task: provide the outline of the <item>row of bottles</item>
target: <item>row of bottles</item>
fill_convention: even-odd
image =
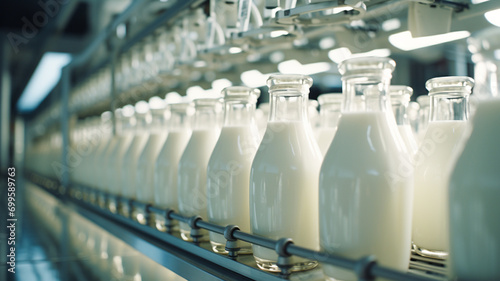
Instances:
[[[34,195],[28,197],[30,212],[47,228],[40,231],[49,233],[54,242],[63,240],[63,230],[65,226],[62,221],[62,216],[66,216],[68,231],[68,255],[60,260],[63,266],[68,266],[78,260],[81,266],[93,275],[89,276],[101,280],[149,281],[166,280],[186,280],[170,270],[158,264],[110,233],[68,209],[50,194],[32,185],[27,185],[28,194]]]
[[[223,90],[223,98],[200,98],[190,102],[166,104],[159,98],[125,107],[116,112],[116,134],[109,138],[103,137],[89,157],[84,157],[85,169],[74,168],[75,180],[105,191],[165,208],[171,208],[186,216],[198,215],[219,225],[236,224],[241,230],[274,239],[290,236],[297,245],[357,259],[366,255],[375,255],[379,264],[403,271],[408,269],[411,244],[416,253],[433,258],[450,259],[452,268],[458,276],[499,277],[499,271],[485,263],[472,267],[463,261],[484,252],[492,262],[500,259],[498,208],[491,200],[500,193],[498,176],[493,172],[499,154],[495,144],[499,137],[492,128],[499,104],[497,100],[480,103],[477,108],[472,129],[467,121],[469,114],[468,100],[474,81],[467,77],[443,77],[430,79],[426,84],[430,97],[418,97],[421,112],[413,117],[429,121],[418,122],[418,131],[412,129],[409,115],[411,87],[389,85],[396,64],[389,58],[356,58],[346,60],[339,65],[343,83],[343,93],[323,95],[318,98],[321,108],[317,130],[312,130],[308,97],[312,79],[303,75],[272,75],[268,80],[270,100],[268,117],[264,134],[260,136],[255,105],[260,91],[245,87],[230,87]],[[258,266],[263,270],[278,271],[276,251],[240,242],[241,253],[253,253]],[[323,265],[324,274],[335,279],[352,280],[356,278],[353,273],[331,265]],[[225,254],[225,239],[217,234],[202,232],[202,240],[211,241],[214,252]],[[315,268],[317,262],[293,257],[293,271]],[[181,223],[179,227],[183,239],[191,241],[189,225]],[[143,214],[135,212],[134,218],[145,224]],[[162,219],[156,218],[157,229],[163,230]],[[471,135],[471,129],[484,135]],[[219,123],[224,112],[222,129]],[[470,144],[464,144],[470,134]],[[110,119],[103,115],[104,124]]]

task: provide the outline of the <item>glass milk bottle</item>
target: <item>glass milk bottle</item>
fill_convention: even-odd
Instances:
[[[235,224],[239,226],[240,230],[250,233],[249,192],[249,181],[251,164],[261,140],[255,120],[255,104],[260,94],[259,90],[246,87],[236,86],[223,89],[225,107],[224,124],[219,138],[208,163],[207,174],[208,216],[209,221],[221,225]],[[216,253],[228,253],[225,249],[226,240],[223,235],[210,232],[210,237],[212,248]],[[251,245],[238,240],[239,254],[251,253]]]
[[[102,165],[101,157],[105,152],[109,144],[113,139],[111,124],[112,113],[109,110],[101,114],[101,124],[98,131],[96,133],[98,136],[98,144],[94,152],[89,160],[89,173],[90,177],[88,179],[90,186],[96,188],[106,191],[96,176],[98,170],[105,169]],[[115,115],[117,119],[121,118],[121,109],[117,109]]]
[[[207,220],[207,198],[206,189],[207,169],[208,161],[218,139],[220,132],[220,126],[218,122],[222,106],[221,99],[213,98],[202,98],[194,100],[195,110],[193,129],[190,139],[180,159],[178,169],[178,202],[179,212],[185,216],[191,216],[198,215]],[[190,228],[187,224],[180,222],[181,236],[185,241],[191,241]],[[208,240],[208,234],[206,230],[202,230],[199,241],[204,241]]]
[[[165,104],[164,100],[158,97],[154,97],[149,100],[150,109],[152,116],[152,121],[149,127],[149,137],[145,146],[138,159],[136,182],[136,192],[137,200],[144,203],[148,203],[152,204],[154,200],[154,169],[156,160],[160,152],[167,137],[167,132],[165,122]],[[145,214],[137,213],[137,220],[142,223],[146,223],[145,218]]]
[[[167,106],[170,112],[170,117],[167,122],[168,136],[156,160],[154,170],[154,205],[163,208],[168,208],[178,211],[177,184],[177,177],[179,161],[191,135],[191,131],[188,120],[193,109],[192,103],[186,102],[182,103],[174,103]],[[156,228],[165,232],[165,220],[160,217],[156,217]]]
[[[406,86],[398,86],[394,85],[389,87],[390,97],[393,112],[395,117],[399,132],[403,140],[410,155],[413,157],[418,150],[418,146],[413,133],[409,120],[407,112],[408,107],[410,100],[410,98],[413,93],[413,88]]]
[[[323,156],[325,155],[334,137],[337,130],[337,126],[341,115],[341,110],[344,99],[343,95],[340,93],[334,93],[330,94],[325,94],[318,96],[318,101],[320,105],[319,120],[319,127],[317,133],[317,139],[318,145]]]
[[[448,220],[449,216],[448,209],[448,198],[447,179],[450,165],[467,124],[468,114],[468,100],[474,81],[468,77],[456,77],[441,77],[428,80],[426,84],[431,99],[430,108],[430,121],[425,135],[420,145],[419,150],[415,157],[415,185],[412,236],[413,248],[418,254],[434,258],[444,259],[448,256],[449,239]]]
[[[126,198],[135,199],[136,195],[136,179],[138,159],[148,140],[149,136],[148,127],[151,121],[151,116],[148,103],[144,101],[139,101],[135,107],[135,115],[137,122],[134,132],[134,136],[132,141],[127,149],[125,154],[123,157],[123,163],[121,176],[121,195]],[[124,206],[123,212],[127,215],[130,210],[127,209],[128,206]]]
[[[322,157],[308,121],[307,110],[309,89],[312,84],[312,80],[309,76],[301,75],[273,75],[267,80],[270,96],[270,113],[266,131],[252,164],[250,179],[250,221],[252,233],[273,239],[279,239],[285,237],[292,238],[295,244],[312,249],[318,249],[318,195],[317,190],[319,170]],[[279,271],[277,264],[278,254],[273,250],[253,245],[254,256],[260,269],[271,271]],[[317,262],[297,257],[292,257],[293,271],[306,270],[316,266]]]
[[[449,181],[450,240],[449,255],[452,271],[459,280],[500,280],[500,205],[497,200],[500,196],[500,175],[499,171],[500,163],[500,132],[497,127],[500,122],[500,100],[498,96],[499,88],[500,62],[495,59],[495,54],[500,46],[500,28],[495,27],[476,34],[469,41],[469,50],[474,53],[472,59],[475,64],[474,78],[475,82],[473,95],[480,99],[475,112],[471,119],[471,125],[467,131],[467,138],[457,160]]]
[[[388,100],[389,83],[396,63],[391,59],[386,58],[365,57],[346,60],[339,65],[339,70],[342,75],[343,91],[345,98],[345,109],[339,122],[338,129],[322,164],[319,180],[319,208],[320,244],[323,251],[353,259],[357,259],[369,255],[374,255],[380,265],[403,271],[408,269],[410,254],[412,187],[413,170],[400,172],[399,168],[407,162],[408,155],[398,131]],[[324,263],[323,270],[327,277],[343,280],[357,280],[356,274],[350,271]],[[356,110],[355,96],[365,96],[365,110]]]
[[[109,192],[116,195],[121,195],[121,179],[123,158],[134,137],[134,133],[137,121],[135,115],[135,110],[133,105],[125,105],[122,110],[122,117],[116,120],[116,130],[115,134],[116,142],[114,146],[110,147],[106,153],[104,164],[109,169],[103,169],[108,175],[106,183],[109,189]]]
[[[500,280],[500,218],[500,205],[497,201],[500,197],[500,132],[498,128],[500,121],[500,98],[480,101],[471,120],[471,128],[467,129],[468,137],[455,165],[449,181],[450,245],[449,252],[452,272],[460,280]]]

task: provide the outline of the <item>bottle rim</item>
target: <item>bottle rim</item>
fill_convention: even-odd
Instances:
[[[259,97],[260,97],[260,93],[261,93],[259,89],[243,86],[230,86],[230,87],[223,88],[222,93],[224,97],[224,101],[245,101],[256,102]]]
[[[306,75],[298,74],[272,74],[267,80],[266,82],[269,88],[269,92],[272,94],[281,94],[285,95],[290,94],[295,90],[300,89],[300,91],[310,88],[313,84],[313,80],[310,76]],[[289,89],[291,91],[285,91]]]
[[[347,78],[352,76],[369,75],[367,76],[376,75],[387,75],[392,74],[396,66],[395,60],[387,57],[357,57],[355,58],[350,58],[343,61],[338,65],[338,69],[343,78]]]
[[[427,80],[426,85],[425,83],[426,88],[429,92],[428,96],[443,95],[452,95],[459,96],[470,95],[472,91],[474,84],[474,79],[466,76],[446,76],[442,77],[437,77]]]

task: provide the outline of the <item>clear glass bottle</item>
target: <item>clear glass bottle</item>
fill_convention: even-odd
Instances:
[[[136,197],[138,201],[152,204],[154,201],[154,170],[156,160],[164,144],[167,137],[165,104],[164,100],[158,97],[152,97],[149,101],[150,109],[152,116],[152,121],[148,128],[149,132],[148,140],[138,159],[136,182]],[[136,212],[136,219],[141,223],[145,224],[145,214],[141,211]]]
[[[267,125],[267,122],[269,118],[269,103],[267,102],[263,102],[265,103],[260,103],[256,111],[257,115],[256,114],[257,120],[257,125],[259,130],[259,134],[262,138],[264,136]]]
[[[471,125],[467,131],[467,139],[461,149],[456,163],[453,168],[449,182],[449,204],[448,209],[450,213],[450,243],[449,256],[453,275],[460,280],[500,280],[500,211],[500,205],[497,200],[500,196],[500,132],[498,128],[500,121],[500,98],[483,100],[479,103],[475,114],[471,119]]]
[[[155,205],[161,208],[169,208],[178,211],[177,181],[178,165],[183,152],[190,138],[191,130],[189,122],[189,118],[192,114],[193,108],[193,104],[188,102],[169,104],[167,107],[170,112],[170,117],[167,123],[168,136],[161,150],[155,163],[154,174],[154,201]],[[165,220],[161,217],[156,217],[156,226],[158,230],[165,231]]]
[[[402,271],[408,270],[410,254],[412,183],[413,169],[400,173],[399,168],[407,162],[408,155],[398,131],[388,100],[389,85],[395,65],[394,60],[387,58],[366,57],[347,59],[338,66],[342,76],[345,105],[336,134],[324,159],[319,178],[319,212],[320,244],[323,251],[353,259],[357,259],[369,255],[375,255],[378,264]],[[327,277],[344,280],[357,280],[357,276],[351,271],[324,263],[323,270]],[[355,96],[365,96],[366,111],[356,111]]]
[[[322,156],[313,135],[308,119],[307,113],[309,88],[312,84],[312,80],[309,76],[301,75],[273,75],[267,80],[270,96],[270,113],[266,131],[252,164],[250,179],[250,221],[252,233],[273,239],[287,237],[292,238],[295,244],[315,250],[319,249],[318,232],[318,211],[317,207],[318,199],[317,187],[319,171]],[[258,267],[267,271],[279,271],[277,264],[278,254],[273,250],[253,245],[253,251]],[[316,266],[318,262],[292,256],[292,271],[306,270]]]
[[[448,198],[447,179],[451,161],[457,150],[467,124],[468,114],[468,100],[474,82],[470,77],[453,76],[433,78],[427,81],[426,85],[431,99],[430,108],[430,121],[426,132],[415,158],[415,185],[412,236],[414,251],[421,255],[434,258],[444,259],[448,256],[449,238],[448,222],[449,217],[448,208]]]
[[[178,196],[179,212],[185,216],[191,216],[198,215],[207,220],[207,197],[206,190],[207,168],[209,159],[220,133],[220,129],[218,120],[222,107],[221,99],[213,98],[201,98],[194,100],[195,110],[193,129],[190,139],[180,159],[178,169]],[[187,241],[191,241],[190,228],[187,224],[180,222],[181,237]],[[198,241],[208,241],[208,233],[205,229],[200,232],[202,236]]]
[[[337,130],[338,123],[341,116],[341,112],[344,100],[344,96],[340,93],[333,93],[329,94],[323,94],[318,97],[318,101],[320,106],[319,119],[319,127],[317,131],[317,139],[318,145],[323,156],[325,155],[334,137]]]
[[[100,170],[105,168],[102,165],[101,157],[105,152],[107,148],[109,143],[112,142],[113,137],[112,132],[112,114],[109,110],[101,114],[101,123],[96,134],[98,143],[94,152],[89,158],[89,178],[88,176],[89,186],[100,189],[106,191],[99,181],[96,176]],[[117,120],[121,119],[121,109],[117,109],[115,115]]]
[[[450,176],[449,185],[450,240],[449,258],[453,275],[460,280],[500,280],[500,223],[500,205],[497,200],[500,196],[500,174],[497,169],[500,165],[500,132],[497,127],[500,122],[500,99],[498,95],[499,89],[500,63],[494,56],[500,46],[500,28],[492,27],[472,36],[469,40],[469,49],[473,54],[472,59],[475,64],[474,75],[475,84],[473,90],[478,101],[476,109],[471,118],[470,126],[466,129],[466,137]]]
[[[391,85],[389,89],[392,108],[399,132],[404,142],[409,153],[412,157],[418,151],[418,146],[413,134],[411,126],[409,120],[407,112],[410,100],[410,98],[413,93],[413,89],[407,86]]]
[[[110,167],[107,169],[103,169],[103,172],[107,174],[106,180],[105,182],[108,188],[108,192],[117,195],[122,195],[121,185],[122,183],[121,177],[122,173],[123,158],[134,137],[134,133],[137,121],[135,117],[135,110],[133,105],[127,105],[122,108],[122,117],[116,120],[115,144],[108,148],[104,157],[105,159],[104,163],[105,167]],[[114,205],[113,209],[117,207]]]
[[[250,232],[249,188],[250,168],[261,139],[259,135],[255,119],[255,106],[260,93],[258,89],[240,86],[236,86],[223,89],[225,109],[224,124],[220,136],[209,160],[207,172],[208,218],[210,222],[225,226],[231,224],[238,225],[241,231]],[[213,251],[217,253],[228,253],[225,249],[226,241],[223,235],[210,232],[210,238]],[[239,254],[246,254],[251,253],[251,244],[238,240]]]
[[[151,116],[149,106],[146,101],[139,101],[135,106],[135,115],[137,122],[134,131],[134,136],[123,157],[123,163],[120,177],[121,183],[121,195],[126,198],[135,199],[136,197],[136,177],[137,173],[138,159],[148,140],[149,136],[148,127],[151,121]],[[124,205],[122,211],[124,215],[128,215],[130,211],[126,205]]]

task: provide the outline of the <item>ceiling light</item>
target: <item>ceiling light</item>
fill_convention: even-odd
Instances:
[[[381,25],[382,29],[387,32],[390,31],[395,30],[401,27],[401,22],[398,18],[394,18],[384,21]]]
[[[271,38],[275,38],[280,36],[284,36],[289,34],[290,33],[284,30],[275,30],[270,32],[270,36]]]
[[[246,86],[255,88],[262,87],[266,85],[267,78],[269,77],[269,74],[263,74],[259,71],[254,69],[255,70],[250,70],[242,72],[240,76],[241,81],[246,85]]]
[[[67,53],[60,53],[48,52],[44,54],[39,63],[17,103],[17,109],[22,112],[26,112],[34,110],[40,103],[52,90],[59,80],[61,75],[61,71],[64,66],[69,63],[71,59],[71,55]]]
[[[178,103],[182,101],[182,99],[181,95],[177,92],[170,92],[166,94],[165,98],[165,102],[168,103]]]
[[[205,90],[202,87],[198,86],[194,86],[187,88],[186,93],[186,95],[192,100],[199,98],[203,98]]]
[[[338,64],[342,62],[344,60],[349,58],[364,57],[387,57],[391,55],[391,51],[387,48],[375,49],[371,51],[360,53],[358,53],[352,54],[348,48],[344,47],[340,48],[338,48],[330,51],[328,54],[329,58],[334,62]]]
[[[237,47],[230,47],[229,49],[229,53],[232,54],[237,54],[242,52],[243,50],[241,48]]]
[[[496,10],[489,11],[484,14],[484,16],[488,21],[489,22],[494,25],[500,27],[500,9],[496,9]]]
[[[322,38],[319,42],[319,47],[324,50],[327,49],[329,49],[335,46],[335,42],[334,38],[330,37],[324,37],[326,38]]]
[[[232,86],[232,82],[230,80],[223,78],[224,79],[220,79],[214,80],[211,84],[211,85],[215,92],[220,93],[224,88]]]
[[[406,31],[394,34],[389,36],[389,42],[395,47],[402,50],[407,51],[413,50],[426,47],[440,44],[461,39],[465,38],[470,36],[470,32],[466,31],[460,31],[452,32],[436,35],[419,37],[415,38],[412,37],[410,31]]]
[[[334,62],[338,64],[344,60],[350,57],[352,53],[351,52],[347,47],[342,47],[340,48],[334,49],[328,52],[328,57]]]
[[[471,0],[471,3],[474,4],[478,4],[483,3],[488,1],[490,0]]]
[[[297,74],[310,75],[323,72],[330,70],[330,64],[326,62],[311,63],[303,65],[299,61],[295,60],[287,60],[289,61],[284,61],[278,64],[278,69],[280,73],[287,74]]]

